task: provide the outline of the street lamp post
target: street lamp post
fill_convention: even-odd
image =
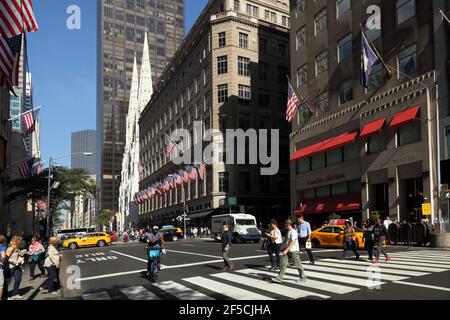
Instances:
[[[73,155],[79,155],[90,156],[94,153],[90,152],[80,152],[78,153],[73,153],[55,158],[49,157],[49,163],[48,161],[49,167],[48,171],[47,196],[47,206],[46,227],[46,237],[50,237],[50,208],[51,194],[52,186],[51,182],[52,178],[52,173],[53,161],[69,157]]]

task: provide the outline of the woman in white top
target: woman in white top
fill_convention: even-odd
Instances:
[[[278,270],[279,270],[281,257],[280,256],[280,252],[282,244],[282,235],[277,225],[277,221],[276,220],[272,220],[270,224],[271,228],[271,229],[270,233],[266,233],[267,238],[270,242],[268,246],[268,252],[271,263],[271,271]],[[275,259],[273,255],[273,254],[275,253]]]

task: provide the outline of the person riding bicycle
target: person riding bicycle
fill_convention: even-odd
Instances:
[[[149,250],[153,247],[159,247],[161,251],[162,250],[164,245],[164,240],[163,236],[161,232],[159,232],[159,226],[155,226],[152,228],[152,232],[148,232],[147,235],[147,244]],[[148,258],[148,263],[147,270],[151,270],[151,260],[152,259]],[[160,259],[158,256],[157,265],[158,270],[160,270]]]

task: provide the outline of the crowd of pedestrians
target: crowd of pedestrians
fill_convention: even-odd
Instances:
[[[306,221],[302,214],[297,219],[297,224],[291,219],[287,219],[284,223],[284,228],[281,230],[277,221],[273,219],[270,223],[267,230],[263,232],[263,240],[262,248],[267,250],[271,264],[270,271],[278,271],[279,275],[271,280],[276,283],[282,283],[287,268],[291,266],[298,270],[299,276],[297,283],[302,283],[308,280],[302,265],[300,257],[301,250],[304,249],[308,256],[310,265],[315,265],[315,260],[314,255],[311,249],[312,247],[311,238],[312,232],[310,223]],[[380,263],[380,256],[383,255],[388,264],[391,258],[386,251],[386,245],[389,241],[387,228],[392,221],[388,222],[377,219],[373,222],[369,218],[363,226],[363,234],[364,248],[368,254],[368,261],[376,264]],[[360,259],[357,237],[357,225],[356,221],[351,220],[347,220],[343,229],[343,256],[339,259],[347,259],[349,251],[354,253],[356,260]],[[223,271],[234,271],[235,267],[230,257],[232,241],[232,235],[228,225],[224,224],[221,237],[222,241],[222,254],[224,262],[224,266]],[[329,222],[326,222],[323,227],[327,226]]]
[[[211,232],[210,228],[206,226],[204,227],[190,226],[188,232],[189,236],[191,239],[204,238],[208,238],[211,236]]]
[[[56,295],[60,286],[59,281],[59,269],[62,256],[57,249],[57,237],[48,238],[48,243],[42,243],[40,236],[36,234],[28,242],[24,237],[17,235],[13,236],[8,242],[4,235],[0,235],[0,296],[1,300],[19,300],[24,298],[20,291],[24,271],[24,267],[27,263],[29,267],[29,282],[33,281],[37,278],[47,278],[40,290],[42,294]],[[36,276],[36,266],[39,270],[40,274]],[[8,289],[12,285],[12,291],[8,293]]]

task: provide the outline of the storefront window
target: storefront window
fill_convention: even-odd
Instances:
[[[346,182],[345,183],[335,184],[331,186],[332,190],[332,192],[331,190],[333,196],[336,195],[340,195],[349,193],[348,192],[348,186]]]
[[[358,144],[354,143],[352,144],[346,145],[344,148],[344,161],[349,161],[357,159],[360,157],[360,149]]]
[[[310,158],[305,158],[307,159],[302,159],[296,162],[296,173],[297,175],[303,173],[309,172],[311,170],[310,163]]]
[[[302,193],[302,199],[305,200],[315,199],[315,189],[313,188],[311,189],[303,190]]]
[[[421,141],[421,122],[419,121],[414,121],[413,123],[405,125],[399,128],[398,133],[398,145],[401,146]]]
[[[320,154],[316,155],[315,155],[311,157],[311,169],[314,170],[320,169],[325,167],[326,165],[326,160],[325,153]]]
[[[353,180],[355,181],[350,181],[348,184],[349,193],[351,194],[354,193],[360,193],[362,189],[361,186],[361,181],[359,180]]]
[[[338,149],[332,150],[327,152],[326,155],[326,162],[327,166],[330,166],[342,163],[342,148],[340,148]]]
[[[385,150],[387,146],[386,137],[384,134],[378,134],[380,135],[376,135],[369,137],[368,142],[368,150],[369,154],[374,154],[379,153]]]
[[[316,194],[318,199],[328,197],[330,196],[330,186],[328,185],[326,186],[317,188],[316,190]]]

